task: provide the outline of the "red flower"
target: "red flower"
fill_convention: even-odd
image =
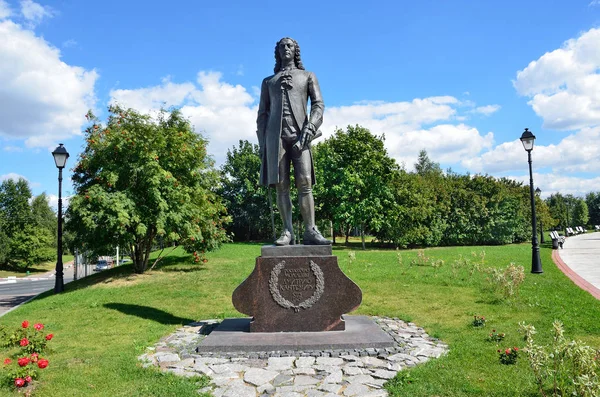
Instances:
[[[32,380],[31,375],[30,377],[29,375],[25,377],[25,381],[28,383],[30,383]]]
[[[25,380],[21,378],[16,378],[15,381],[15,386],[18,387],[23,387],[25,384]]]
[[[33,353],[31,356],[31,361],[35,363],[36,362],[38,361],[38,353]]]
[[[45,339],[49,341],[50,340],[53,338],[53,334],[49,334],[47,335],[46,335]]]
[[[28,365],[30,361],[30,359],[26,357],[23,357],[18,359],[18,365],[22,367]]]
[[[514,352],[515,351],[516,351],[520,350],[516,347],[513,347]]]
[[[44,327],[44,325],[40,323],[38,323],[34,325],[34,328],[39,331],[43,329]]]
[[[26,320],[22,322],[22,328],[28,328],[29,326],[29,322]]]
[[[494,333],[497,331],[494,329],[491,331]]]
[[[22,346],[23,347],[28,345],[29,343],[28,339],[27,338],[23,338],[20,342],[20,346]]]
[[[12,361],[8,358],[7,357],[4,361],[4,365],[9,365]]]
[[[40,369],[43,369],[47,367],[49,363],[50,362],[46,359],[39,359],[37,364]]]
[[[511,353],[511,349],[510,348],[505,350],[505,354],[509,355]]]

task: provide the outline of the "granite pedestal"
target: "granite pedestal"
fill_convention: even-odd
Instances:
[[[261,256],[257,258],[254,270],[246,280],[235,289],[232,299],[234,307],[240,312],[253,317],[249,325],[249,332],[298,332],[341,331],[345,329],[345,323],[341,316],[358,308],[362,299],[362,293],[359,287],[342,272],[338,265],[336,256],[332,255],[331,246],[313,246],[295,245],[282,247],[266,246],[262,247]]]
[[[346,329],[338,332],[280,332],[274,333],[258,332],[250,332],[250,318],[226,319],[204,339],[197,349],[198,352],[212,352],[216,353],[229,352],[295,351],[324,350],[338,350],[376,348],[390,348],[395,346],[393,338],[385,332],[372,320],[366,316],[344,316]]]

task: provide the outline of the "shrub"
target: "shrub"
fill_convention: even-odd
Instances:
[[[486,322],[486,320],[484,316],[479,316],[475,315],[473,320],[472,322],[472,326],[475,327],[484,327]]]
[[[596,397],[600,395],[600,381],[597,360],[600,356],[600,352],[580,341],[567,341],[564,337],[563,324],[559,321],[553,321],[553,339],[551,345],[547,346],[536,345],[534,340],[535,328],[531,325],[520,324],[520,330],[525,333],[527,344],[524,350],[535,378],[538,387],[542,395],[562,396],[569,395],[585,397]]]
[[[489,274],[488,280],[494,289],[502,294],[504,298],[508,299],[514,296],[518,296],[519,289],[524,280],[524,270],[523,266],[518,266],[512,263],[504,269],[498,268],[489,268],[487,271]]]

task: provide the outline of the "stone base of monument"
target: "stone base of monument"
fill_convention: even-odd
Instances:
[[[207,352],[217,353],[228,352],[253,352],[276,351],[288,351],[292,352],[316,350],[348,350],[372,348],[392,348],[395,344],[394,339],[372,320],[366,316],[344,316],[346,330],[337,332],[277,332],[273,333],[259,332],[250,332],[251,318],[226,319],[203,340],[196,350],[200,353]]]
[[[341,316],[358,308],[362,299],[362,293],[359,287],[342,272],[338,265],[337,257],[333,255],[331,246],[313,246],[296,245],[283,247],[269,246],[262,246],[261,256],[257,258],[254,270],[243,283],[238,286],[234,292],[232,299],[234,307],[240,312],[254,318],[249,325],[249,332],[298,332],[341,331],[345,329],[344,321]]]

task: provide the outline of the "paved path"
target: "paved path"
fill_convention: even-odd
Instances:
[[[600,232],[594,232],[568,237],[565,242],[564,249],[553,251],[553,258],[559,268],[580,287],[586,290],[600,300]]]

